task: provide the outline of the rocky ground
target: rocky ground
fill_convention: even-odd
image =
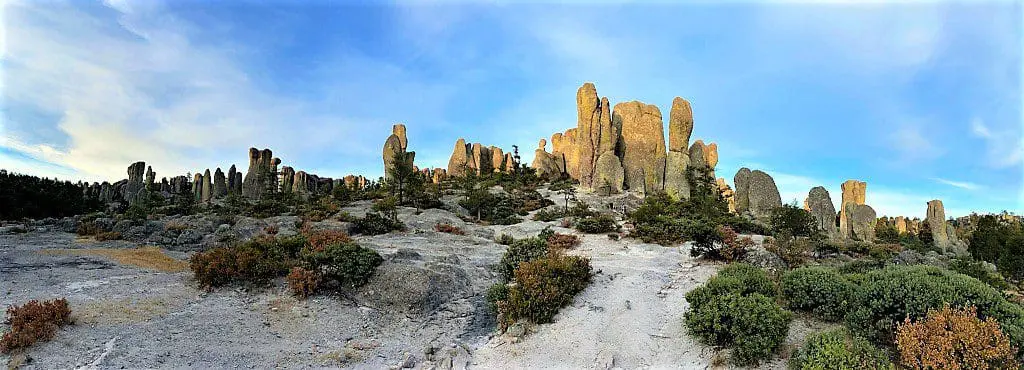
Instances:
[[[0,228],[0,306],[21,304],[29,300],[68,297],[76,323],[61,330],[53,341],[37,344],[28,351],[27,358],[0,358],[14,362],[28,361],[25,368],[266,368],[270,367],[425,368],[709,368],[716,362],[716,349],[698,344],[686,334],[681,320],[687,307],[684,294],[710,278],[720,265],[692,259],[685,248],[667,248],[630,239],[612,240],[604,235],[584,235],[582,245],[569,253],[591,257],[595,273],[592,284],[555,318],[555,323],[530,327],[516,326],[500,336],[483,297],[488,287],[498,279],[493,269],[506,249],[493,241],[496,235],[533,236],[548,225],[563,233],[573,232],[551,223],[529,221],[509,226],[481,226],[464,222],[453,212],[430,209],[418,214],[407,208],[399,214],[409,231],[355,239],[386,257],[372,281],[352,294],[314,297],[303,302],[290,296],[281,280],[269,287],[236,287],[207,292],[198,288],[184,262],[190,254],[220,240],[251,237],[270,225],[277,225],[281,234],[295,233],[296,217],[224,220],[195,216],[122,227],[139,241],[99,241],[75,236],[66,221],[50,221]],[[787,348],[796,346],[807,332],[820,329],[820,325],[796,319]],[[437,233],[432,228],[443,221],[466,229],[466,236]],[[346,223],[325,220],[313,227],[346,229]],[[629,199],[602,199],[606,208],[616,208]],[[346,212],[364,212],[368,204],[356,204]],[[784,368],[784,361],[779,360],[765,367]]]

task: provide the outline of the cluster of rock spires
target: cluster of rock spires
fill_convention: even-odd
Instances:
[[[547,139],[540,139],[531,167],[541,176],[550,179],[568,177],[578,181],[582,188],[607,194],[628,191],[643,195],[663,191],[677,199],[690,198],[687,171],[710,170],[712,178],[718,162],[718,146],[714,143],[706,144],[701,140],[689,142],[694,123],[691,104],[679,96],[673,99],[668,121],[668,139],[665,138],[662,114],[657,106],[635,101],[619,103],[612,107],[606,97],[600,98],[593,83],[585,83],[576,91],[577,126],[551,136],[552,151],[547,152]],[[244,175],[232,165],[226,174],[219,168],[198,173],[191,180],[186,176],[178,176],[155,183],[156,174],[142,161],[128,167],[128,179],[111,184],[106,182],[82,186],[85,193],[107,202],[124,201],[130,205],[142,201],[153,191],[165,195],[192,195],[199,204],[234,195],[257,201],[276,192],[291,193],[299,195],[328,194],[336,187],[365,188],[370,182],[362,176],[349,175],[341,179],[324,178],[285,166],[278,168],[282,161],[268,149],[249,148],[249,167]],[[866,203],[866,182],[848,180],[841,185],[842,199],[837,211],[826,188],[819,186],[810,189],[803,206],[813,217],[818,227],[829,237],[835,239],[874,240],[877,222],[893,226],[901,233],[918,233],[927,227],[936,245],[945,250],[961,251],[964,243],[957,239],[955,227],[946,221],[942,201],[928,201],[926,220],[891,217],[876,218],[876,211]],[[519,164],[518,152],[506,152],[497,147],[457,140],[446,168],[420,168],[415,165],[415,152],[409,151],[406,126],[396,123],[384,144],[382,154],[385,176],[395,167],[396,153],[403,153],[414,171],[422,173],[429,182],[440,183],[448,177],[515,171]],[[733,176],[733,188],[722,178],[716,178],[716,187],[728,203],[730,211],[754,220],[767,221],[783,201],[772,177],[761,170],[742,168]]]
[[[577,180],[582,188],[610,194],[627,190],[642,194],[664,191],[677,199],[689,197],[689,188],[686,178],[686,170],[707,166],[712,172],[718,161],[717,144],[706,144],[700,140],[689,144],[694,122],[690,103],[679,97],[673,99],[669,120],[669,136],[666,144],[662,114],[657,106],[635,101],[619,103],[612,107],[606,97],[600,98],[593,83],[586,83],[577,90],[577,126],[551,136],[552,152],[547,151],[547,140],[541,138],[532,165],[539,175],[552,179],[564,176]]]

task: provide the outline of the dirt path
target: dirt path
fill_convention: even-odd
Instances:
[[[588,235],[583,237],[583,244],[571,253],[590,257],[595,271],[594,281],[575,301],[573,305],[562,310],[551,324],[537,326],[521,341],[513,343],[505,336],[497,336],[473,352],[474,368],[644,368],[706,368],[714,355],[712,348],[698,344],[686,334],[682,319],[687,306],[684,294],[708,279],[718,270],[715,265],[700,263],[689,256],[685,248],[668,248],[632,240],[611,241],[603,235]]]

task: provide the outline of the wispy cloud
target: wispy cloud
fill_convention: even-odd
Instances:
[[[971,133],[976,137],[985,141],[985,163],[991,167],[998,168],[1018,167],[1024,165],[1024,138],[1021,137],[1022,133],[1019,125],[995,132],[981,119],[976,117],[971,120],[970,125]]]
[[[936,182],[947,185],[962,189],[969,190],[977,190],[982,188],[983,186],[975,183],[963,181],[956,181],[940,178],[931,178]]]
[[[911,161],[934,159],[942,154],[942,150],[934,144],[930,138],[926,137],[925,133],[921,126],[913,124],[906,124],[894,130],[890,136],[891,142],[897,153],[901,155],[900,160],[913,162]]]

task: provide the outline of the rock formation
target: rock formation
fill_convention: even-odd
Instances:
[[[291,188],[293,193],[302,196],[307,195],[316,189],[316,181],[312,177],[304,171],[298,171],[294,173],[294,178],[292,188]]]
[[[228,192],[225,176],[224,172],[219,168],[217,168],[214,175],[213,184],[213,192],[212,197],[218,199],[227,196]]]
[[[780,194],[772,177],[763,171],[755,170],[750,172],[749,179],[745,193],[746,193],[748,207],[747,211],[755,218],[763,221],[771,217],[774,210],[782,206],[781,198]]]
[[[283,166],[281,169],[281,192],[286,193],[293,193],[293,187],[295,172],[293,168],[289,166]]]
[[[148,189],[153,189],[153,184],[155,183],[155,179],[156,175],[153,171],[151,166],[147,166],[145,176],[145,188]]]
[[[724,178],[717,178],[716,183],[718,187],[719,192],[723,198],[727,203],[729,212],[736,213],[735,191],[729,186]]]
[[[575,155],[571,157],[572,161],[566,161],[566,172],[572,173],[576,172],[581,185],[586,188],[594,188],[595,169],[600,156],[607,152],[614,151],[618,140],[618,134],[613,126],[608,98],[599,99],[595,86],[591,83],[586,83],[577,90],[577,126],[573,140]],[[564,151],[571,151],[567,147]]]
[[[194,199],[197,204],[202,202],[202,193],[203,175],[197,172],[194,176],[194,179],[192,189]]]
[[[201,191],[202,193],[201,198],[202,202],[209,202],[211,199],[213,191],[212,184],[212,178],[210,170],[206,169],[202,177],[202,184]]]
[[[479,143],[474,143],[472,146],[472,156],[473,168],[475,168],[478,175],[486,174],[492,172],[493,172],[493,160],[492,162],[489,148]]]
[[[689,102],[677,96],[673,101],[669,121],[669,142],[666,163],[664,190],[675,199],[688,199],[690,194],[689,184],[687,180],[686,171],[690,165],[690,161],[688,149],[690,136],[693,128],[692,110]]]
[[[146,199],[147,195],[144,179],[144,172],[146,168],[145,162],[136,162],[129,166],[127,171],[128,175],[128,179],[126,184],[123,188],[121,195],[126,202],[131,205],[141,202]]]
[[[895,218],[894,225],[898,233],[902,234],[908,232],[908,227],[906,218],[902,216],[898,216],[896,217]]]
[[[273,152],[269,149],[259,150],[255,148],[249,148],[249,167],[246,173],[242,186],[242,194],[247,198],[255,200],[259,200],[264,196],[276,192],[278,187],[277,178],[277,167],[281,162],[281,160],[273,157]]]
[[[864,205],[866,200],[866,183],[855,180],[847,180],[841,185],[842,193],[842,201],[839,213],[839,233],[845,238],[850,237],[852,231],[848,222],[850,218],[845,215],[848,204],[860,205]]]
[[[856,240],[871,241],[875,240],[876,213],[872,207],[864,204],[846,203],[844,215],[846,218],[846,224],[849,229],[850,234],[846,234]]]
[[[457,177],[466,175],[468,170],[472,169],[470,166],[470,160],[471,156],[470,152],[470,148],[466,143],[464,139],[459,138],[455,144],[453,151],[448,164],[447,171],[451,176],[455,176]]]
[[[665,176],[666,152],[663,123],[660,110],[656,106],[646,104],[636,101],[616,104],[613,114],[613,125],[621,128],[620,140],[618,144],[621,149],[625,183],[630,190],[648,194],[663,190],[663,183]]]
[[[734,177],[736,211],[741,215],[749,210],[749,199],[748,195],[749,183],[751,172],[748,168],[741,168]]]
[[[594,172],[593,187],[599,194],[607,195],[620,193],[623,191],[624,175],[624,171],[620,161],[613,151],[609,151],[604,153],[598,158]]]
[[[243,176],[241,172],[236,172],[234,176],[234,194],[241,195],[242,195],[243,191]]]
[[[941,200],[938,199],[927,202],[927,208],[925,221],[930,228],[934,245],[944,252],[948,250],[951,245],[950,239],[947,233],[946,220],[944,212],[944,206]]]
[[[393,124],[392,133],[398,137],[400,142],[400,146],[402,150],[408,150],[408,142],[407,138],[406,127],[404,124],[399,123],[394,125]]]
[[[535,156],[531,167],[535,169],[537,176],[551,180],[558,179],[562,174],[559,169],[559,167],[553,155],[546,151],[546,139],[540,139],[538,147],[535,151]]]
[[[228,193],[232,195],[240,193],[235,188],[241,185],[236,183],[235,177],[237,172],[235,165],[232,165],[229,170],[227,174],[228,188]]]
[[[828,191],[822,186],[818,186],[811,189],[805,201],[806,208],[814,219],[817,226],[826,236],[833,237],[837,236],[837,229],[835,224],[836,216],[836,211],[831,199]]]
[[[385,181],[396,165],[394,163],[395,155],[399,153],[406,153],[406,159],[411,165],[414,163],[415,153],[407,151],[407,146],[406,127],[402,124],[394,124],[392,130],[392,134],[386,140],[383,149],[382,157],[384,165],[384,173]]]

